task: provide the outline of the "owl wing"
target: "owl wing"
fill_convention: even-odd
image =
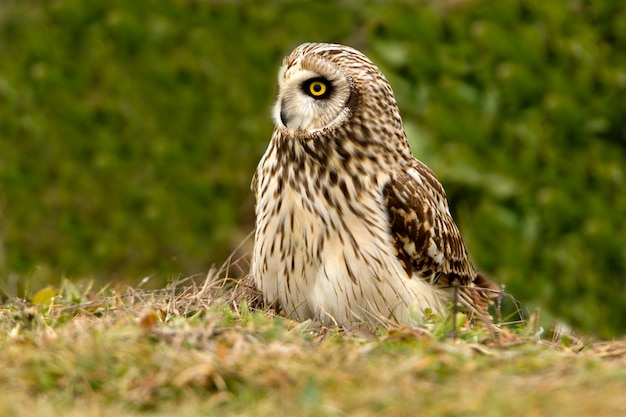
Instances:
[[[481,280],[470,261],[459,231],[449,211],[444,189],[432,171],[424,164],[415,160],[413,167],[398,175],[393,176],[390,182],[386,184],[383,191],[385,204],[387,208],[393,244],[399,260],[410,277],[417,274],[434,285],[445,286],[455,285],[470,286],[476,281]]]

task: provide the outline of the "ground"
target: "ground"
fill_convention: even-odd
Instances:
[[[524,324],[505,325],[499,334],[467,323],[459,314],[456,333],[451,331],[451,320],[432,317],[406,326],[383,323],[376,327],[347,330],[321,327],[312,321],[296,322],[277,316],[267,309],[254,310],[252,299],[235,300],[223,287],[223,283],[211,277],[197,284],[185,279],[162,290],[143,291],[137,288],[109,288],[96,291],[66,282],[58,289],[50,288],[35,294],[29,302],[8,297],[0,308],[0,415],[7,416],[167,416],[175,414],[188,416],[233,415],[275,416],[351,416],[476,415],[487,416],[582,415],[624,415],[626,411],[626,341],[599,342],[566,335],[546,340],[532,317]]]

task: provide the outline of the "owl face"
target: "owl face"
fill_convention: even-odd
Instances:
[[[287,130],[292,136],[300,136],[314,133],[324,129],[336,127],[344,123],[350,115],[349,103],[352,89],[352,80],[346,71],[329,57],[319,53],[301,53],[306,46],[312,44],[305,44],[296,49],[293,53],[284,59],[278,78],[279,91],[273,114],[277,128]]]
[[[399,111],[390,84],[374,63],[358,50],[343,45],[320,43],[306,43],[297,47],[283,60],[278,79],[279,93],[273,112],[276,136],[284,139],[313,140],[331,140],[341,142],[344,151],[350,147],[349,143],[362,145],[364,143],[375,144],[386,152],[401,155],[403,161],[411,156]]]

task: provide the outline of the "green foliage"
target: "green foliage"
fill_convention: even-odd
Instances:
[[[57,0],[0,2],[0,141],[0,281],[14,273],[26,278],[40,265],[41,282],[31,285],[37,289],[62,276],[137,279],[153,273],[162,279],[172,274],[187,275],[207,270],[212,263],[222,261],[253,227],[250,178],[271,134],[270,108],[275,90],[275,74],[282,56],[301,41],[344,42],[363,50],[382,68],[394,87],[415,154],[434,169],[446,187],[456,217],[476,263],[527,305],[540,305],[578,327],[607,336],[626,331],[626,199],[624,171],[626,164],[626,10],[622,2],[607,0],[560,1],[520,0],[513,1],[411,2],[210,2],[188,0],[106,1]]]

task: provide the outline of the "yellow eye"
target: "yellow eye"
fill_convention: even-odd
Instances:
[[[317,97],[323,96],[326,92],[327,91],[327,87],[325,83],[320,81],[314,81],[310,83],[309,87],[309,91],[312,96]]]

